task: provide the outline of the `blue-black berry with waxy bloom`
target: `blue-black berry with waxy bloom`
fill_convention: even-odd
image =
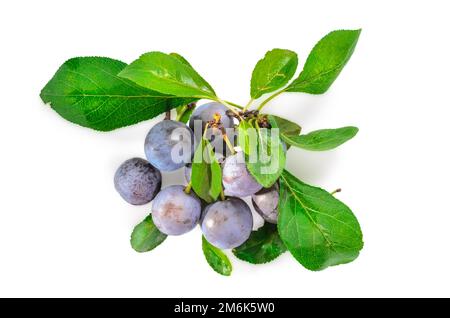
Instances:
[[[204,211],[202,218],[201,225],[202,231],[207,241],[213,245],[221,249],[230,249],[242,245],[249,237],[253,227],[253,219],[251,211],[247,204],[240,198],[231,197],[222,201],[218,201],[207,206]]]
[[[249,172],[246,166],[243,152],[239,152],[226,158],[223,164],[223,168],[222,172],[224,191],[225,195],[229,196],[244,197],[252,195],[262,189],[262,185],[257,182]]]
[[[133,158],[122,163],[115,173],[114,182],[115,187],[124,200],[133,205],[142,205],[151,201],[160,190],[162,177],[160,171],[145,160],[140,158]]]
[[[188,232],[194,228],[197,225],[201,215],[201,201],[191,190],[190,193],[186,193],[184,187],[180,185],[172,185],[161,190],[153,201],[152,210],[152,218],[155,225],[162,233],[169,235],[180,235]]]
[[[252,195],[252,203],[254,208],[261,216],[264,220],[270,223],[277,224],[278,220],[278,213],[279,191],[279,187],[277,182],[272,187],[268,188],[264,188]]]
[[[187,163],[191,161],[194,150],[194,139],[192,130],[185,124],[177,121],[169,120],[164,120],[151,128],[145,140],[144,150],[147,158],[150,163],[162,171],[173,171],[182,167]]]

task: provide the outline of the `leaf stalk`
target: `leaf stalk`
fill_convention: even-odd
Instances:
[[[189,182],[187,186],[185,187],[184,192],[187,194],[189,194],[191,190],[192,186],[192,182]]]
[[[236,154],[236,149],[235,151],[234,147],[230,141],[226,133],[223,133],[223,138],[228,148],[229,148],[233,155]]]
[[[250,107],[254,100],[252,97],[243,109],[243,112],[247,111],[249,107]]]
[[[273,99],[278,96],[282,93],[286,91],[285,90],[284,88],[283,90],[281,90],[275,93],[270,96],[265,100],[261,103],[257,109],[259,111],[261,111],[263,107]]]

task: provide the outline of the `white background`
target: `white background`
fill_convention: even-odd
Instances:
[[[204,1],[42,1],[2,1],[0,5],[0,81],[1,85],[0,162],[0,296],[88,296],[201,297],[424,296],[450,296],[450,209],[449,136],[450,105],[449,98],[449,9],[446,1]],[[150,206],[134,207],[125,203],[114,190],[112,179],[116,168],[124,160],[134,156],[143,156],[143,141],[148,130],[158,119],[109,133],[99,133],[68,123],[38,99],[40,90],[65,60],[75,56],[107,56],[130,62],[144,52],[156,50],[182,53],[213,86],[221,97],[240,103],[248,101],[250,75],[254,65],[267,50],[277,47],[298,51],[301,65],[315,42],[332,29],[361,27],[363,31],[353,57],[327,94],[319,96],[283,95],[272,102],[265,110],[294,120],[303,126],[305,132],[317,129],[356,125],[361,129],[356,138],[333,152],[312,153],[294,149],[289,150],[288,167],[301,179],[329,190],[341,187],[344,191],[337,196],[351,206],[363,228],[365,246],[359,258],[353,263],[315,272],[304,269],[287,253],[269,265],[255,266],[233,259],[234,271],[230,278],[219,276],[208,267],[201,252],[201,234],[199,228],[181,237],[171,237],[149,254],[137,254],[129,247],[129,236],[134,225],[150,212]],[[181,182],[181,172],[164,176],[164,184]]]

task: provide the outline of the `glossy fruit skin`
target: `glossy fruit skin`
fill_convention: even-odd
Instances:
[[[201,215],[201,203],[199,198],[192,191],[188,194],[184,192],[184,187],[180,185],[172,185],[161,190],[155,198],[152,207],[152,216],[155,226],[163,233],[169,235],[180,235],[191,231],[197,224]]]
[[[145,140],[144,148],[146,156],[149,162],[161,171],[173,171],[183,167],[186,163],[191,161],[194,150],[194,139],[192,130],[183,123],[177,121],[167,120],[163,120],[150,129]],[[173,160],[172,152],[175,146],[179,149],[188,149],[185,153],[181,152],[179,153],[182,157],[179,163]]]
[[[214,120],[214,115],[219,114],[221,118],[220,119],[222,126],[228,134],[232,135],[234,125],[234,121],[233,117],[227,114],[228,108],[222,104],[215,102],[210,102],[196,108],[190,118],[189,123],[189,127],[195,132],[195,138],[197,142],[200,140],[207,123]],[[216,152],[223,154],[225,157],[227,154],[227,148],[225,143],[223,140],[221,130],[216,128],[207,128],[206,137],[210,142]],[[194,121],[201,121],[201,126],[197,123],[196,125]]]
[[[264,188],[259,191],[252,196],[252,203],[254,208],[261,216],[264,220],[270,223],[277,224],[278,220],[278,213],[279,191],[279,187],[277,182],[272,187],[268,188]]]
[[[257,182],[249,172],[246,167],[243,152],[239,152],[226,158],[224,162],[222,171],[224,191],[225,195],[229,196],[244,197],[249,196],[257,192],[262,189],[262,185]]]
[[[142,205],[151,201],[161,189],[161,181],[162,179],[160,171],[153,166],[146,160],[139,158],[132,158],[121,164],[117,170],[114,177],[114,182],[115,188],[125,201],[134,205]]]
[[[228,249],[237,247],[244,243],[250,236],[253,226],[253,219],[250,208],[241,198],[230,197],[223,201],[218,201],[207,206],[204,211],[202,218],[201,226],[203,234],[208,242],[221,249]]]

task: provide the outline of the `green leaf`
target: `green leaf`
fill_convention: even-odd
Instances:
[[[287,143],[293,146],[308,150],[315,151],[322,151],[334,149],[352,138],[356,135],[358,131],[357,127],[348,126],[336,129],[324,129],[311,132],[309,134],[303,135],[294,136],[286,135],[282,136],[283,140]]]
[[[102,131],[108,131],[140,122],[154,117],[177,106],[189,103],[193,99],[177,98],[143,88],[116,75],[127,65],[120,61],[102,57],[78,57],[66,61],[42,90],[40,96],[45,103],[50,103],[51,107],[65,119],[82,126]]]
[[[238,131],[238,143],[244,153],[248,155],[251,151],[253,144],[251,143],[256,141],[256,131],[247,121],[243,120],[239,122]]]
[[[149,251],[153,249],[159,245],[165,240],[167,236],[159,231],[154,224],[152,220],[152,216],[149,215],[140,223],[135,227],[131,235],[131,245],[134,250],[138,252],[145,252]]]
[[[212,245],[206,240],[204,236],[202,236],[202,249],[205,257],[208,263],[214,271],[222,275],[226,276],[230,276],[232,271],[232,267],[231,263],[226,255],[219,249]]]
[[[348,207],[328,192],[322,189],[305,184],[285,170],[280,178],[280,191],[278,229],[280,236],[290,253],[306,268],[312,270],[322,270],[329,266],[347,263],[356,259],[363,246],[362,233],[358,222],[356,218]]]
[[[174,53],[170,53],[170,55],[176,58],[181,62],[190,67],[192,67],[192,65],[188,62],[186,58],[185,58],[181,55],[177,53],[173,52]]]
[[[344,67],[352,55],[358,40],[361,30],[338,30],[328,34],[319,41],[312,50],[306,61],[303,69],[298,78],[293,81],[288,87],[286,91],[291,92],[302,92],[314,94],[321,94],[327,91]]]
[[[240,259],[253,264],[263,264],[272,261],[286,251],[286,248],[280,238],[277,229],[277,225],[266,222],[264,226],[255,231],[252,232],[248,240],[243,244],[232,251],[235,256]]]
[[[295,73],[298,63],[298,58],[296,53],[285,49],[274,49],[267,52],[264,58],[257,63],[253,71],[251,81],[251,97],[255,99],[260,97],[266,93],[272,92],[286,85]]]
[[[210,203],[216,200],[222,191],[222,173],[220,165],[217,160],[212,146],[207,140],[203,138],[202,141],[195,151],[194,158],[192,165],[191,180],[193,189],[198,196],[207,202]]]
[[[278,128],[279,130],[280,137],[283,138],[283,136],[294,136],[299,135],[301,131],[301,127],[297,124],[286,119],[273,115],[268,115],[268,119],[270,124],[272,128]]]
[[[208,145],[209,149],[209,154],[211,162],[209,165],[209,167],[211,171],[211,182],[210,189],[209,193],[213,200],[216,200],[222,191],[222,171],[221,167],[216,158],[212,147],[209,143]]]
[[[179,55],[175,56],[159,52],[150,52],[143,55],[120,72],[119,76],[130,80],[143,87],[164,93],[180,97],[189,97],[215,99],[215,93],[211,86],[189,65],[180,59]]]
[[[267,188],[271,186],[276,182],[283,171],[286,161],[285,151],[284,150],[280,138],[275,135],[273,137],[270,129],[260,128],[262,129],[257,129],[257,151],[250,152],[250,154],[246,156],[246,166],[250,173],[256,180],[260,184],[264,187]]]
[[[187,105],[180,106],[176,108],[177,116],[177,120],[184,123],[187,123],[194,110],[196,105],[194,104],[189,104]],[[190,67],[192,67],[190,63],[181,55],[177,53],[173,52],[174,53],[170,53],[170,55],[176,58],[181,62]]]
[[[268,115],[268,119],[270,124],[272,128],[278,128],[280,137],[283,141],[286,136],[294,136],[299,135],[301,131],[301,127],[295,123],[280,117],[273,115]],[[286,143],[286,148],[288,149],[290,148],[290,144]]]

